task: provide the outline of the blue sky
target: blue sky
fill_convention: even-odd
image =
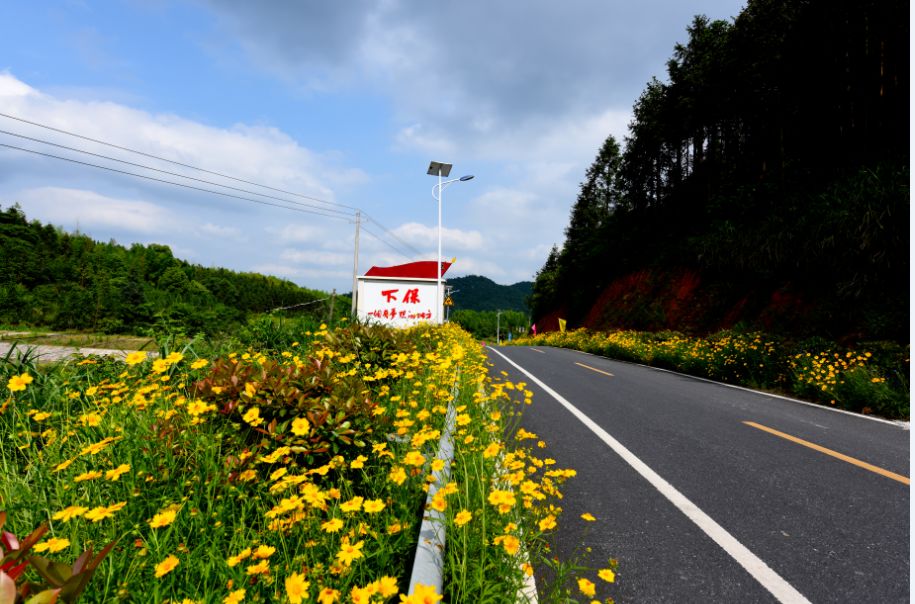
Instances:
[[[474,174],[475,180],[450,186],[444,193],[443,257],[457,257],[452,275],[482,274],[504,285],[533,278],[553,244],[559,244],[583,174],[608,134],[624,138],[633,103],[652,76],[664,77],[665,64],[694,14],[730,20],[743,6],[735,0],[552,1],[427,3],[392,0],[339,2],[214,0],[179,2],[160,0],[47,2],[10,0],[4,3],[4,36],[0,37],[0,112],[264,185],[360,209],[376,220],[361,235],[359,269],[436,257],[436,214],[427,168],[430,160],[454,163],[453,175]],[[352,280],[354,224],[347,221],[194,191],[0,147],[0,206],[20,204],[28,216],[107,241],[169,244],[177,256],[198,264],[279,275],[309,287],[350,291]],[[307,200],[183,168],[0,116],[0,130],[240,188],[303,202]],[[218,188],[0,133],[0,142],[212,189]]]

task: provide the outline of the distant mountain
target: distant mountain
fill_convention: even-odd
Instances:
[[[446,283],[453,288],[453,310],[476,310],[480,311],[513,310],[528,313],[527,300],[531,293],[533,283],[529,281],[524,281],[509,285],[500,285],[485,277],[476,275],[471,275],[466,277],[448,278]]]

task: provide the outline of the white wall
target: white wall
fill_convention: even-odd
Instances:
[[[357,316],[364,321],[389,325],[395,327],[406,327],[424,322],[435,322],[437,318],[436,313],[436,280],[373,279],[369,277],[360,277],[358,283]],[[443,298],[439,296],[439,303]]]

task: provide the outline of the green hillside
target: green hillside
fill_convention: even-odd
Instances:
[[[301,287],[287,280],[253,273],[240,273],[221,268],[207,268],[175,258],[168,246],[133,244],[128,248],[113,242],[101,243],[81,234],[72,234],[36,221],[29,222],[19,207],[15,205],[0,211],[0,323],[10,325],[101,331],[108,333],[141,333],[182,330],[189,334],[202,333],[210,334],[235,328],[256,314],[281,307],[310,303],[301,312],[325,314],[326,293]],[[348,311],[349,303],[341,302],[336,307]]]
[[[507,286],[498,284],[486,277],[474,275],[463,277],[449,278],[446,283],[453,288],[454,293],[452,297],[454,302],[453,310],[473,310],[482,311],[513,310],[528,313],[528,307],[527,300],[531,293],[533,282],[523,281]]]

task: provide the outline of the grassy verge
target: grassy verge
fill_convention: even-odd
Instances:
[[[576,349],[612,358],[651,365],[724,382],[783,393],[847,410],[894,419],[908,419],[910,414],[909,391],[909,348],[886,342],[867,343],[853,350],[819,339],[793,343],[760,333],[722,332],[703,338],[690,337],[674,332],[648,332],[620,331],[605,333],[581,329],[564,333],[554,332],[514,341],[514,345],[545,345]]]
[[[534,436],[511,427],[518,410],[531,396],[523,385],[489,381],[482,350],[459,328],[419,328],[403,332],[363,326],[301,331],[296,342],[270,324],[261,326],[274,344],[201,359],[191,346],[162,352],[157,360],[136,352],[123,361],[92,358],[39,368],[27,358],[0,362],[0,472],[0,508],[5,514],[5,529],[21,536],[40,526],[48,530],[14,548],[7,542],[0,570],[12,572],[8,562],[32,557],[17,582],[60,589],[61,601],[72,602],[80,595],[66,580],[95,571],[80,601],[223,602],[436,602],[443,594],[406,594],[418,525],[424,513],[425,492],[444,460],[434,459],[448,405],[456,411],[455,458],[449,483],[441,486],[431,507],[443,512],[448,531],[443,595],[451,602],[512,602],[526,572],[546,554],[546,538],[557,525],[561,483],[573,474],[533,455]],[[557,602],[595,594],[595,584],[586,577],[570,577],[555,593]],[[70,567],[89,547],[105,556]],[[521,555],[523,542],[533,557],[528,563]],[[603,569],[603,582],[612,580],[612,569]]]

